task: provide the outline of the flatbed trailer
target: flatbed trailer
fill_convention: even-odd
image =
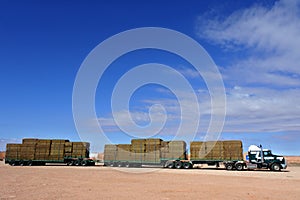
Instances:
[[[22,166],[45,165],[48,163],[64,164],[68,165],[83,166],[88,166],[95,165],[95,162],[89,158],[89,143],[85,142],[71,142],[68,140],[58,139],[52,140],[48,139],[24,138],[21,144],[7,144],[6,148],[6,152],[5,163],[14,166],[18,165]]]
[[[240,171],[246,169],[269,169],[273,171],[279,171],[288,168],[285,159],[281,156],[273,155],[270,150],[264,149],[260,146],[251,145],[248,150],[249,161],[243,159],[243,153],[242,142],[238,140],[224,141],[209,141],[205,142],[199,141],[193,141],[190,145],[190,159],[187,159],[186,150],[181,149],[185,149],[186,145],[184,141],[167,141],[168,147],[166,152],[166,147],[162,140],[159,141],[161,146],[159,144],[153,149],[149,144],[147,148],[147,140],[146,141],[141,140],[140,145],[146,145],[138,148],[141,159],[137,160],[132,158],[132,155],[136,155],[136,148],[132,149],[128,143],[125,150],[123,149],[125,144],[119,145],[106,145],[104,153],[104,165],[114,167],[141,167],[144,165],[149,165],[167,168],[184,169],[189,169],[194,168],[194,165],[201,164],[205,164],[212,166],[220,167],[220,164],[223,164],[227,170],[236,170]],[[148,154],[157,155],[153,163],[153,160],[145,159]],[[172,158],[168,157],[172,154]],[[153,141],[155,139],[149,139]]]
[[[62,160],[34,160],[14,159],[6,158],[5,160],[5,164],[8,164],[12,166],[41,166],[52,163],[53,164],[65,164],[69,166],[94,166],[95,164],[94,160],[87,158],[66,158]]]

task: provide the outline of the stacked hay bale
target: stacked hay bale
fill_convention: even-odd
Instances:
[[[161,159],[169,160],[174,159],[186,159],[186,143],[183,141],[164,141],[160,139],[156,138],[150,138],[148,139],[132,139],[130,144],[109,145],[105,145],[104,152],[104,164],[108,164],[115,161],[126,162],[132,162],[142,164],[142,163],[147,164],[157,164],[161,162]]]
[[[65,142],[64,149],[64,156],[67,158],[71,158],[72,157],[73,143],[71,142]]]
[[[145,151],[143,159],[144,162],[149,163],[159,163],[161,158],[161,144],[162,140],[157,138],[149,138],[151,139],[146,139],[145,147]]]
[[[72,142],[72,157],[75,158],[85,158],[89,157],[89,153],[90,143],[86,142]]]
[[[224,151],[224,160],[243,160],[243,154],[242,141],[236,140],[232,140],[228,141],[223,141]]]
[[[207,141],[209,142],[205,142],[205,154],[206,152],[205,158],[209,160],[222,160],[224,159],[224,155],[223,142],[221,141]]]
[[[118,146],[117,144],[117,149],[116,160],[121,161],[131,161],[135,158],[132,155],[131,150],[132,152],[132,146],[129,144],[119,144]]]
[[[219,161],[226,160],[241,160],[243,159],[242,152],[242,142],[240,141],[211,141],[203,142],[199,141],[195,141],[190,143],[190,150],[191,154],[190,156],[191,160],[221,160]]]
[[[166,156],[168,156],[169,150],[169,144],[168,146],[169,142],[167,141],[162,141],[161,144],[161,158],[165,159],[169,158]]]
[[[104,164],[109,163],[116,160],[117,152],[117,145],[110,144],[106,144],[104,148],[104,163],[106,163]]]
[[[23,139],[22,143],[20,147],[20,160],[34,160],[35,156],[36,142],[37,144],[38,139]]]
[[[166,142],[162,143],[161,154],[162,159],[168,160],[179,159],[183,160],[186,159],[186,145],[185,141],[168,141],[170,142]]]
[[[137,162],[142,162],[144,159],[144,154],[146,150],[146,140],[144,139],[132,139],[131,142],[131,150],[132,148],[131,153],[132,151],[131,157],[132,155],[132,160],[136,161]]]
[[[194,141],[190,143],[190,159],[193,160],[197,160],[201,158],[204,158],[206,154],[205,153],[205,143],[200,141]]]
[[[38,140],[36,144],[35,156],[35,160],[49,160],[50,151],[51,145],[51,140],[43,139],[39,140]]]
[[[68,142],[68,140],[52,140],[51,143],[50,153],[49,160],[55,160],[60,161],[64,160],[64,154],[65,142]]]
[[[7,144],[6,147],[6,152],[5,159],[8,160],[19,160],[20,158],[21,148],[21,144]]]

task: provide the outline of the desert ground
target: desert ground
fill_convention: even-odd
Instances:
[[[222,199],[226,200],[269,199],[299,199],[300,195],[300,167],[291,167],[280,172],[262,171],[228,171],[221,169],[215,169],[211,168],[186,170],[143,168],[136,169],[132,168],[112,168],[100,166],[87,167],[65,166],[9,166],[0,161],[0,199],[90,199],[159,199],[163,200],[174,199]]]

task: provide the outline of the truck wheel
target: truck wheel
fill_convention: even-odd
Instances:
[[[238,171],[242,171],[244,167],[242,163],[237,163],[235,166]]]
[[[183,168],[185,169],[189,169],[193,166],[188,162],[184,162],[183,164]]]
[[[181,161],[177,161],[175,164],[175,168],[177,169],[181,169],[182,167],[182,162]]]
[[[233,170],[233,164],[228,163],[228,164],[225,165],[225,168],[228,170]]]
[[[274,171],[280,171],[281,169],[280,165],[278,163],[274,163],[273,165],[272,163],[271,170]]]

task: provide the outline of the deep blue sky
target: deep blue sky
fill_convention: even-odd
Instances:
[[[74,81],[81,64],[92,49],[109,37],[126,30],[142,27],[164,27],[184,33],[199,42],[214,60],[223,76],[228,98],[228,115],[222,139],[242,139],[246,145],[253,143],[264,143],[279,153],[290,154],[299,154],[299,148],[295,146],[299,139],[299,126],[297,122],[299,115],[292,113],[285,107],[294,103],[291,99],[297,98],[299,93],[299,70],[287,61],[293,62],[283,52],[289,43],[278,42],[280,37],[267,41],[272,35],[259,35],[265,31],[253,32],[253,36],[245,34],[254,31],[243,27],[243,21],[259,18],[268,20],[269,16],[275,16],[274,20],[291,17],[286,21],[299,20],[298,4],[290,16],[282,15],[288,6],[286,3],[271,1],[227,1],[223,4],[218,1],[153,1],[149,2],[131,1],[29,1],[0,1],[0,89],[1,93],[0,106],[0,127],[1,151],[6,142],[20,141],[23,137],[56,138],[67,138],[71,140],[79,140],[72,116],[72,93]],[[190,80],[195,90],[205,87],[202,80],[189,75],[188,70],[193,69],[185,61],[173,55],[157,51],[145,51],[122,57],[113,64],[103,80],[107,86],[97,90],[96,107],[99,118],[110,119],[110,97],[113,86],[124,73],[136,65],[151,62],[168,64],[180,71]],[[131,103],[131,111],[147,112],[142,101],[149,100],[168,105],[170,99],[174,99],[174,95],[156,91],[163,88],[155,86],[148,86],[141,90],[137,91]],[[129,142],[131,138],[126,138],[113,129],[111,139],[115,142]],[[266,57],[270,58],[275,57],[282,58],[277,63],[263,62]],[[271,113],[274,107],[283,112]],[[147,124],[147,120],[141,119],[138,124]],[[274,21],[274,26],[280,33],[281,29]],[[266,26],[258,23],[256,30]],[[170,135],[161,135],[166,139],[170,139]],[[299,109],[297,105],[291,111]],[[277,116],[285,117],[277,120]],[[217,29],[212,24],[218,24]],[[290,49],[295,54],[300,53]],[[174,126],[175,121],[168,126]],[[287,99],[280,99],[283,95]],[[280,75],[279,80],[275,75]],[[291,28],[291,34],[295,30]],[[275,121],[269,118],[275,117]],[[262,76],[253,75],[258,73]]]

